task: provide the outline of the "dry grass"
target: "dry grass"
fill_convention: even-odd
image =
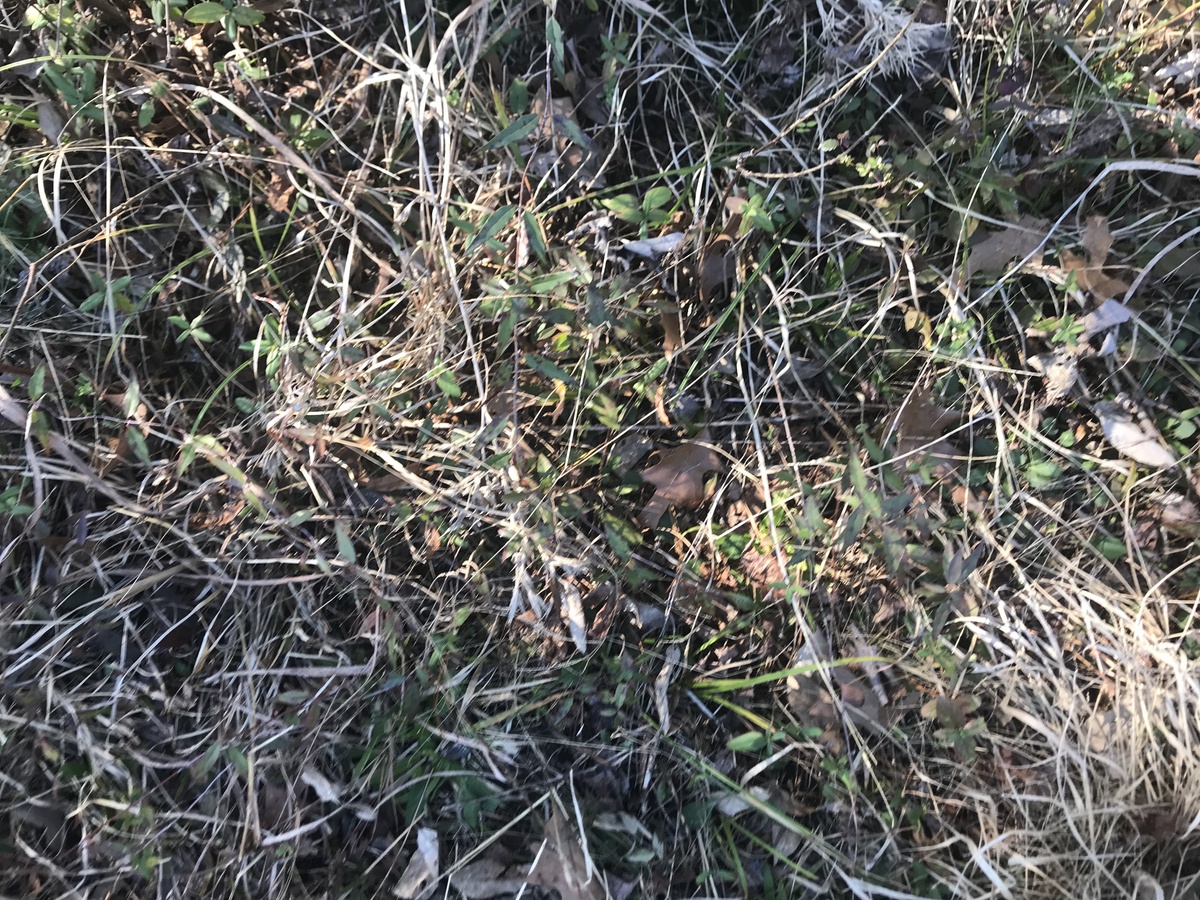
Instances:
[[[1189,95],[1149,77],[1184,52],[1193,13],[965,3],[913,11],[865,4],[567,3],[517,2],[450,4],[227,6],[231,24],[171,21],[158,3],[3,10],[0,278],[0,895],[49,897],[469,895],[479,881],[577,897],[1191,897],[1199,876],[1195,497],[1196,196]],[[1109,271],[1137,313],[1105,351],[1077,349],[1078,322],[1099,303],[1056,253],[1083,242],[1089,215],[1105,214],[1115,237]],[[1167,439],[1181,466],[1147,471],[1116,452],[1101,432],[1097,402],[1126,396]],[[1042,251],[964,280],[963,255],[1018,214],[1046,220]],[[1075,373],[1056,393],[1034,364]],[[428,848],[437,847],[437,877],[420,876]]]

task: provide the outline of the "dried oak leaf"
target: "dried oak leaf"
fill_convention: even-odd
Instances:
[[[490,857],[483,857],[459,868],[450,874],[449,883],[465,900],[487,900],[504,895],[513,895],[524,889],[526,879],[523,874],[525,867],[512,864]]]
[[[401,900],[416,900],[430,897],[433,892],[432,882],[438,878],[440,871],[438,834],[434,829],[420,828],[417,835],[417,849],[413,854],[399,882],[392,890],[393,895]]]
[[[641,472],[642,481],[655,487],[655,492],[639,513],[638,520],[644,527],[651,528],[656,526],[664,513],[672,506],[693,506],[703,501],[705,494],[704,476],[709,472],[722,470],[723,465],[721,457],[709,444],[710,436],[705,428],[694,440],[687,441],[665,453],[658,463]]]

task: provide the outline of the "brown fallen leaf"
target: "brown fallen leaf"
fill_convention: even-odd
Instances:
[[[1128,290],[1130,284],[1104,274],[1100,267],[1094,267],[1086,263],[1082,257],[1068,250],[1062,250],[1059,255],[1062,268],[1067,273],[1074,273],[1079,287],[1090,293],[1099,300],[1105,300],[1124,295]]]
[[[268,206],[275,211],[281,213],[287,212],[290,208],[295,189],[282,169],[273,170],[265,191]]]
[[[1113,241],[1107,218],[1102,215],[1092,215],[1087,220],[1082,241],[1087,260],[1066,249],[1060,252],[1060,263],[1065,272],[1074,274],[1080,287],[1102,301],[1123,295],[1128,292],[1130,285],[1122,280],[1106,275],[1103,270]]]
[[[1163,498],[1159,501],[1160,509],[1160,520],[1162,527],[1171,532],[1177,533],[1189,538],[1200,538],[1200,509],[1194,501],[1182,494],[1172,493]]]
[[[1049,221],[1037,217],[1025,215],[1001,230],[988,232],[970,246],[964,270],[964,282],[979,272],[1002,272],[1015,261],[1024,259],[1031,254],[1035,254],[1028,264],[1036,266],[1042,263],[1040,248],[1049,233]]]
[[[790,676],[786,681],[788,704],[803,726],[820,729],[819,740],[831,749],[841,751],[846,720],[858,727],[884,733],[896,722],[900,712],[875,672],[858,673],[843,665],[830,665],[828,671],[835,693],[831,694],[825,680],[817,672]],[[833,655],[824,633],[818,628],[797,655],[795,664],[832,663]],[[874,652],[874,648],[865,645],[861,648]]]
[[[712,302],[723,296],[736,280],[737,266],[737,257],[736,246],[732,236],[725,231],[714,237],[701,251],[698,276],[700,298],[706,303]]]
[[[933,465],[936,473],[944,478],[957,469],[962,454],[945,436],[950,427],[962,417],[958,412],[938,406],[933,401],[928,387],[919,387],[911,394],[898,414],[894,424],[897,437],[897,455],[908,463],[911,458],[918,462],[924,457]]]
[[[503,895],[513,895],[522,890],[527,882],[523,874],[524,867],[515,865],[490,857],[483,857],[459,868],[450,874],[448,883],[466,900],[485,900]]]
[[[705,428],[694,440],[686,441],[663,455],[658,463],[641,472],[642,481],[655,486],[655,492],[639,513],[638,520],[645,528],[656,527],[663,514],[672,506],[691,506],[702,502],[705,495],[704,476],[711,471],[720,471],[723,467],[722,457],[709,444],[710,436]]]
[[[1113,242],[1113,238],[1106,217],[1102,215],[1092,215],[1087,219],[1082,243],[1088,256],[1089,264],[1093,266],[1102,266],[1106,261]]]
[[[553,803],[553,811],[546,827],[546,845],[528,876],[529,884],[554,890],[559,893],[561,900],[606,900],[607,893],[601,874],[590,865],[574,824],[562,811],[558,803]]]
[[[676,350],[683,346],[683,341],[680,312],[677,307],[664,305],[660,310],[660,319],[664,334],[663,341],[663,353],[665,358],[669,360],[674,354]]]
[[[400,900],[416,900],[426,898],[432,895],[434,886],[430,883],[437,879],[440,871],[438,834],[434,829],[420,828],[417,835],[417,849],[413,854],[399,882],[393,889],[392,894]]]

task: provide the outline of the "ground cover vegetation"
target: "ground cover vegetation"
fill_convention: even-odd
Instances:
[[[819,0],[398,0],[106,0],[90,3],[0,3],[0,895],[18,897],[908,897],[1194,897],[1200,871],[1200,658],[1197,478],[1200,205],[1193,6],[1165,3]]]

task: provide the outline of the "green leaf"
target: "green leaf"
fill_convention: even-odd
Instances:
[[[556,116],[554,118],[556,128],[561,129],[572,142],[578,146],[585,148],[592,144],[590,140],[574,120],[566,116]]]
[[[670,188],[665,186],[659,186],[650,189],[644,196],[642,205],[644,210],[648,211],[661,208],[673,200],[674,196]]]
[[[153,120],[155,113],[155,103],[151,100],[147,100],[140,105],[137,120],[139,128],[146,128]]]
[[[484,222],[479,231],[468,245],[467,252],[472,252],[491,240],[505,228],[515,215],[516,207],[512,204],[508,204],[493,212]]]
[[[195,442],[191,440],[187,440],[180,448],[179,459],[177,470],[179,477],[183,476],[194,461],[196,456],[197,450]]]
[[[539,116],[530,113],[520,116],[512,122],[483,146],[483,150],[491,150],[505,147],[518,142],[526,137],[537,127]]]
[[[45,381],[46,371],[44,365],[38,365],[32,376],[30,378],[28,386],[28,393],[29,399],[35,401],[41,398],[45,393]]]
[[[124,398],[124,411],[127,418],[134,418],[140,403],[140,391],[137,379],[131,379],[127,386]]]
[[[1064,471],[1055,462],[1048,460],[1039,460],[1031,463],[1024,471],[1026,478],[1032,487],[1039,490],[1053,489],[1061,480]]]
[[[462,396],[462,390],[451,372],[446,369],[437,375],[436,383],[439,389],[448,397],[452,399],[456,399]]]
[[[230,746],[225,749],[225,753],[228,760],[239,774],[243,778],[248,778],[250,770],[249,760],[246,756],[240,749]]]
[[[514,79],[508,91],[508,107],[511,112],[518,115],[525,113],[529,106],[529,94],[526,82],[520,79]]]
[[[196,780],[203,780],[212,770],[221,754],[222,747],[219,743],[215,743],[210,746],[199,760],[191,765],[192,773]]]
[[[613,431],[619,431],[622,425],[620,408],[608,395],[598,391],[591,399],[589,407],[595,415],[600,424]]]
[[[564,44],[562,27],[555,18],[548,16],[546,22],[546,41],[551,51],[552,67],[556,75],[561,78],[564,73]]]
[[[356,550],[353,541],[343,525],[339,522],[335,522],[335,535],[338,553],[339,557],[351,565],[355,565],[357,560]]]
[[[851,453],[847,461],[847,469],[850,481],[855,493],[862,502],[865,509],[874,519],[882,515],[882,505],[878,495],[869,482],[861,461],[856,453]]]
[[[532,211],[526,210],[523,215],[523,219],[531,249],[539,259],[545,261],[548,257],[548,250],[539,220]]]
[[[576,379],[568,372],[549,360],[537,355],[525,353],[523,358],[525,365],[544,377],[560,381],[569,385],[577,385]]]
[[[601,200],[601,205],[610,211],[621,220],[635,224],[640,223],[644,217],[642,209],[636,197],[630,194],[621,194],[616,196]]]
[[[220,21],[228,11],[223,4],[216,2],[203,2],[188,9],[184,15],[185,20],[192,24],[208,24]]]
[[[761,732],[751,732],[734,737],[727,742],[727,749],[734,752],[753,752],[763,749],[768,743],[765,735]]]
[[[579,273],[575,271],[558,271],[542,275],[529,281],[529,290],[534,293],[542,293],[551,291],[559,286],[571,283],[578,279]]]
[[[235,6],[231,12],[232,17],[238,25],[250,27],[259,25],[264,21],[265,15],[259,10],[249,6]]]
[[[332,322],[334,318],[334,313],[330,310],[318,310],[309,317],[308,322],[309,326],[313,331],[318,333],[325,330]]]
[[[144,465],[150,465],[150,457],[144,437],[140,430],[136,426],[131,426],[126,429],[125,436],[129,445],[133,450],[136,456]]]
[[[877,656],[840,658],[828,663],[817,662],[805,664],[757,676],[725,679],[699,679],[692,683],[692,688],[710,694],[727,693],[741,691],[764,684],[781,681],[794,676],[809,675],[828,666],[844,666],[859,665],[870,662],[881,663],[888,662],[885,658]]]

